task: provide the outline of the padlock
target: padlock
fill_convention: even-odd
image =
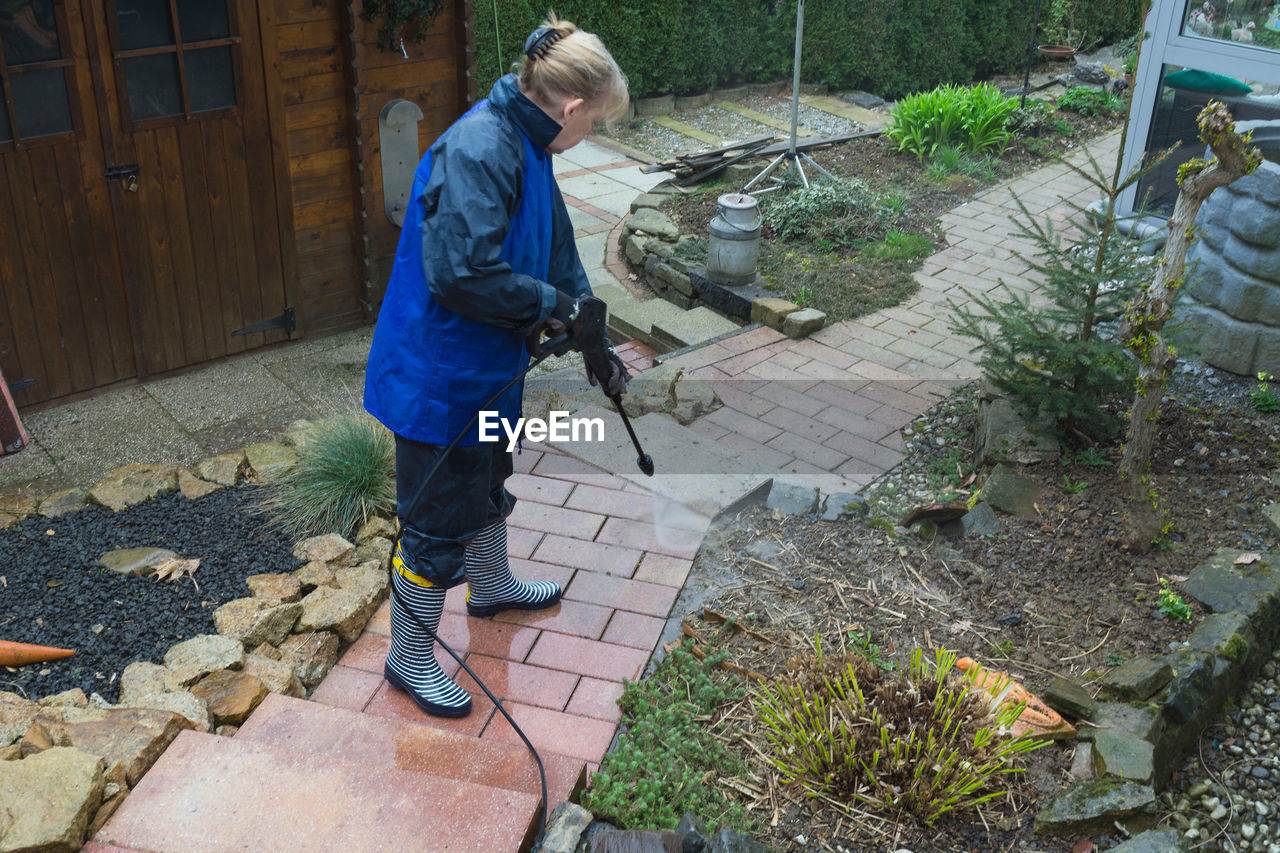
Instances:
[[[129,192],[137,192],[139,187],[136,175],[128,175],[127,180],[126,187]]]

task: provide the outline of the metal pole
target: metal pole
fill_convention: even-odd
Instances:
[[[502,77],[505,73],[502,65],[501,56],[501,48],[499,28],[499,17],[497,5],[497,0],[493,0],[492,5],[494,17],[495,33],[495,57],[498,63],[497,72],[497,77]]]
[[[1026,99],[1029,92],[1029,81],[1036,43],[1036,37],[1038,29],[1038,20],[1040,12],[1041,0],[1036,0],[1033,18],[1033,28],[1028,49],[1028,55],[1023,89],[1021,99],[1020,107],[1025,108]]]
[[[793,89],[791,111],[791,121],[789,151],[790,156],[794,157],[796,153],[800,78],[804,14],[804,0],[798,0],[793,79]]]

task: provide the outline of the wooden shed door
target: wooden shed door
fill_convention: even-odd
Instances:
[[[256,3],[230,0],[88,0],[93,19],[85,23],[98,31],[96,48],[107,72],[100,92],[109,179],[139,346],[139,376],[174,369],[288,337],[288,327],[246,333],[242,330],[288,323],[276,190]]]

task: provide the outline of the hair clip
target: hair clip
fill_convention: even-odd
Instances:
[[[525,44],[525,55],[531,59],[539,58],[564,35],[558,30],[551,27],[540,27],[529,36]]]

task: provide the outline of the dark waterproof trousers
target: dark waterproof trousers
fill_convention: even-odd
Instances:
[[[400,547],[412,571],[441,588],[454,587],[465,580],[465,546],[484,528],[509,516],[517,501],[503,485],[513,472],[512,456],[501,442],[455,447],[444,460],[424,490],[421,485],[445,452],[445,446],[426,444],[396,434],[397,513],[401,524]]]

